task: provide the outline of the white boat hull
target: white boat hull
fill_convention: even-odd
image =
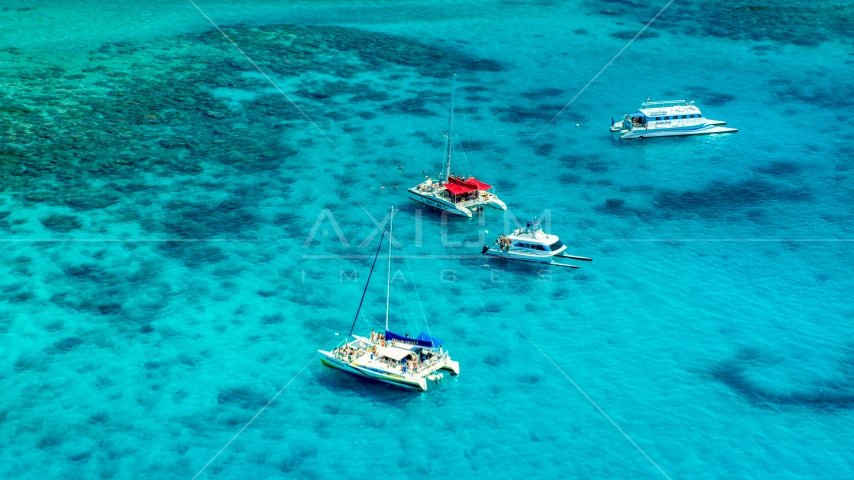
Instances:
[[[629,131],[625,131],[620,137],[622,139],[635,139],[664,137],[711,134],[728,133],[736,133],[738,129],[720,126],[727,122],[711,121],[706,126],[701,128],[683,129],[674,128],[668,129],[645,129],[641,127],[637,127]]]
[[[482,253],[486,255],[525,261],[537,263],[549,263],[553,261],[553,255],[541,255],[519,254],[511,252],[504,252],[495,247],[491,247]]]
[[[485,255],[525,262],[572,268],[579,268],[578,266],[556,262],[554,258],[563,256],[558,254],[551,255],[547,254],[542,255],[518,253],[512,250],[509,252],[502,251],[498,248],[494,246],[489,248],[485,246],[482,252]]]
[[[408,189],[409,198],[422,204],[458,215],[465,216],[471,218],[473,213],[468,208],[454,204],[438,197],[425,195],[419,193],[414,189]]]
[[[431,195],[426,195],[420,192],[416,188],[408,189],[409,198],[420,203],[451,213],[472,218],[472,212],[471,208],[483,205],[502,210],[506,210],[507,208],[505,203],[493,194],[483,192],[477,199],[460,202],[455,204],[444,199]]]
[[[437,370],[449,370],[452,375],[459,375],[460,369],[458,361],[452,361],[448,354],[441,363],[434,364],[423,370],[419,371],[417,375],[403,374],[381,371],[351,362],[347,362],[338,358],[331,352],[320,350],[321,360],[323,365],[360,377],[399,387],[423,391],[427,391],[427,378],[433,376]]]

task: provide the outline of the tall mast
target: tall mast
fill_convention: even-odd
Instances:
[[[385,233],[384,229],[373,261],[359,305],[352,325],[347,337],[347,341],[349,341],[349,338],[352,334],[354,328],[359,316],[364,300],[370,281],[375,266],[380,252]]]
[[[388,332],[389,309],[390,295],[391,266],[392,260],[393,229],[393,223],[394,207],[392,206],[390,215],[389,240],[388,268],[387,277],[387,291],[386,314],[386,324],[385,331]]]
[[[446,173],[444,181],[447,182],[450,175],[452,148],[452,132],[453,128],[452,125],[454,109],[454,104],[455,84],[456,74],[454,74],[452,81],[452,89],[451,102],[449,112],[449,124],[448,133],[446,139],[446,156],[447,158]]]

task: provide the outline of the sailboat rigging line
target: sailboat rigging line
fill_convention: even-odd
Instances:
[[[413,286],[419,305],[422,315],[422,317],[426,326],[428,334],[431,334],[426,316],[420,296],[417,289],[417,283],[416,281],[408,260],[408,255],[406,255],[404,250],[403,255],[405,261],[406,267],[412,281]]]
[[[352,332],[358,319],[367,290],[369,285],[370,279],[376,263],[384,237],[385,232],[384,228],[382,234],[374,259],[373,263],[366,282],[357,312],[350,330],[348,334],[347,339],[352,335]]]
[[[453,124],[454,104],[455,92],[456,74],[454,74],[452,80],[451,102],[449,112],[449,124],[446,144],[447,156],[447,164],[444,181],[447,182],[451,173],[450,169],[451,167],[451,157],[453,145]]]
[[[394,206],[391,209],[389,220],[389,233],[390,239],[389,246],[388,263],[387,280],[387,284],[386,317],[386,322],[385,331],[388,331],[389,308],[390,300],[390,291],[391,269],[392,257],[393,235],[393,224]]]
[[[464,169],[469,175],[473,175],[474,173],[470,163],[469,163],[465,149],[463,147],[461,140],[457,139],[457,143],[460,151],[462,155],[464,165]]]
[[[364,314],[362,314],[362,317],[365,321],[368,326],[373,329],[375,328],[375,321],[367,312]]]
[[[471,141],[470,142],[471,135],[469,132],[468,116],[464,108],[462,116],[463,120],[464,138],[466,138],[466,142],[468,146],[468,152],[472,152]],[[476,176],[476,173],[469,162],[466,155],[466,160],[468,171],[470,175]],[[461,150],[463,150],[465,156],[465,151],[461,140],[459,140]]]

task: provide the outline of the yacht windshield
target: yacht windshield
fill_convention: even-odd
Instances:
[[[563,247],[565,245],[559,240],[549,246],[549,248],[551,251],[555,251]]]

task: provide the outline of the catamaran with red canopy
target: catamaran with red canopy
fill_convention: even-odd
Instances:
[[[452,86],[451,105],[449,115],[449,129],[446,138],[446,164],[437,179],[429,178],[417,186],[407,190],[411,199],[432,207],[455,214],[470,217],[472,216],[472,210],[481,208],[485,205],[495,208],[506,210],[506,204],[497,197],[492,191],[492,186],[472,177],[462,177],[451,174],[451,161],[453,146],[453,127],[454,91]]]

